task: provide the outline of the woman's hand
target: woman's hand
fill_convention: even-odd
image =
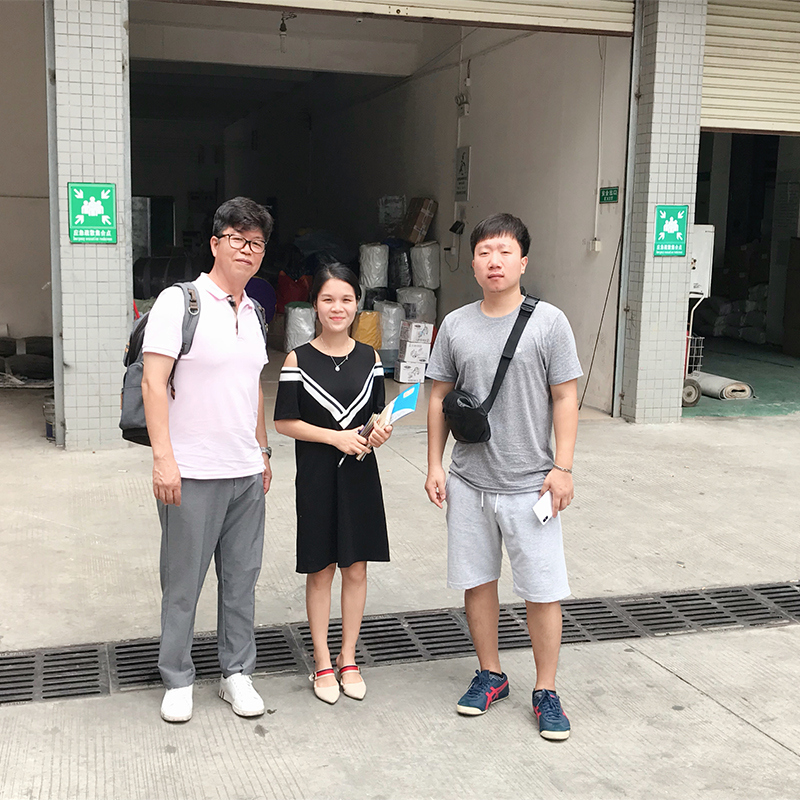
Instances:
[[[339,450],[347,455],[352,455],[357,456],[363,454],[368,453],[370,449],[366,438],[360,435],[356,429],[351,430],[333,431],[331,443]]]
[[[392,434],[392,425],[382,426],[377,422],[376,422],[368,440],[368,444],[373,448],[377,448],[386,442]]]

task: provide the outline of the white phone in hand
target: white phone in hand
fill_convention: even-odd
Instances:
[[[549,490],[544,493],[534,505],[533,508],[534,513],[543,526],[553,517],[552,499],[552,495]]]

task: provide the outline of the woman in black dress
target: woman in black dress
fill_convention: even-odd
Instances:
[[[297,572],[306,574],[306,607],[314,647],[315,671],[311,677],[317,697],[331,704],[339,698],[339,681],[345,695],[362,700],[367,689],[354,658],[366,599],[366,561],[389,561],[388,537],[378,467],[372,448],[381,446],[391,435],[391,426],[376,426],[367,439],[358,432],[384,405],[383,367],[374,348],[351,339],[348,332],[356,313],[360,287],[354,273],[340,264],[321,267],[314,280],[310,298],[322,327],[321,335],[288,354],[281,372],[274,417],[276,431],[296,439]],[[331,600],[331,585],[338,564],[341,572],[342,645],[336,661],[338,679],[332,664],[327,639]]]

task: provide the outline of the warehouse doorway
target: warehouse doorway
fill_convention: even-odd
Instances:
[[[143,309],[162,285],[208,267],[211,215],[221,200],[241,193],[271,207],[277,222],[260,277],[276,288],[281,271],[295,280],[322,255],[357,264],[361,244],[384,241],[397,233],[413,201],[429,200],[436,209],[424,236],[438,245],[440,277],[435,292],[434,320],[479,296],[471,271],[468,233],[479,220],[499,210],[511,210],[528,223],[534,242],[526,288],[562,308],[571,321],[584,362],[596,352],[585,404],[611,412],[617,291],[615,255],[622,228],[622,201],[597,207],[600,185],[618,187],[617,198],[623,199],[630,54],[630,39],[586,34],[474,27],[350,15],[145,3],[131,2],[131,105],[132,187],[134,196],[174,198],[174,241],[151,256],[150,283],[136,301]],[[605,297],[610,282],[613,288],[605,317],[595,298]],[[508,96],[514,97],[514,114],[507,114]],[[595,238],[603,245],[599,251],[589,246]]]
[[[792,413],[800,409],[800,137],[707,131],[701,134],[697,188],[696,223],[715,225],[715,242],[711,297],[701,303],[696,313],[694,331],[705,337],[703,370],[752,384],[757,400],[731,404],[707,403],[685,413],[693,414],[711,411],[717,415]]]

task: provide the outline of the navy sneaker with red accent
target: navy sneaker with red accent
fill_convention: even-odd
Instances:
[[[509,682],[506,674],[498,675],[487,670],[480,671],[476,670],[476,675],[467,691],[459,700],[457,706],[458,713],[465,715],[483,715],[492,703],[507,698],[509,694]]]
[[[541,736],[546,739],[553,740],[566,740],[570,734],[570,723],[563,711],[557,692],[544,689],[533,691],[532,703],[534,712],[538,718],[539,730]]]

